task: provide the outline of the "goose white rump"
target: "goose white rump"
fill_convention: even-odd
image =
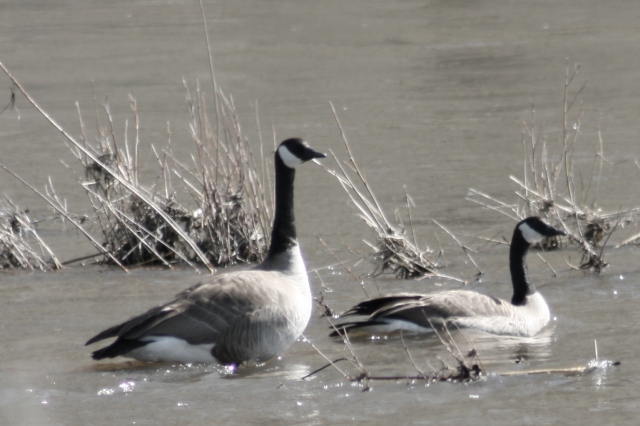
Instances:
[[[179,360],[183,363],[211,363],[216,361],[212,354],[212,350],[215,344],[208,344],[192,345],[182,339],[170,336],[148,336],[139,340],[148,343],[141,347],[133,350],[128,353],[129,357],[142,361],[157,362],[169,362]]]

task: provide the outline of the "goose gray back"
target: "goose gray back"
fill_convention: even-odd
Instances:
[[[246,361],[265,361],[282,353],[300,336],[310,319],[312,304],[311,293],[306,270],[296,238],[294,211],[294,189],[295,167],[303,163],[326,155],[311,149],[302,139],[294,138],[282,141],[275,153],[275,214],[269,250],[264,262],[251,270],[226,273],[214,276],[181,292],[172,300],[100,333],[89,340],[86,345],[108,338],[116,337],[115,342],[91,354],[96,360],[121,356],[147,361],[174,361],[186,363],[202,362],[207,363],[216,361],[224,365],[238,365]]]
[[[550,320],[550,311],[545,300],[528,278],[525,257],[530,246],[541,241],[547,237],[566,235],[563,231],[548,225],[536,217],[530,217],[516,224],[510,247],[510,269],[513,292],[512,301],[508,301],[471,291],[463,290],[444,291],[427,294],[395,294],[365,301],[353,307],[341,315],[341,317],[362,316],[366,318],[339,323],[332,335],[337,335],[342,332],[364,331],[370,333],[386,333],[399,330],[419,332],[432,331],[434,326],[450,324],[463,328],[472,328],[494,334],[520,336],[532,336],[539,332]]]

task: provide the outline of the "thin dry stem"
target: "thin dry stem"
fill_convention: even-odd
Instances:
[[[600,243],[610,236],[616,228],[614,221],[632,222],[637,216],[639,208],[632,208],[625,211],[605,212],[598,208],[596,201],[600,191],[600,183],[605,163],[611,164],[605,157],[600,119],[598,124],[596,149],[594,153],[590,176],[586,183],[581,179],[582,174],[575,160],[584,119],[584,109],[580,101],[580,96],[586,88],[587,81],[583,82],[575,92],[571,89],[580,67],[577,63],[572,69],[567,61],[563,94],[563,108],[562,116],[563,128],[562,139],[556,149],[561,152],[560,158],[554,157],[549,148],[551,144],[545,140],[540,131],[536,131],[537,125],[535,113],[532,111],[531,123],[524,123],[522,140],[524,161],[524,174],[522,178],[510,177],[518,186],[516,193],[519,203],[513,204],[503,202],[475,189],[470,189],[467,199],[487,208],[500,212],[515,220],[520,220],[530,216],[542,216],[554,225],[560,224],[568,234],[567,238],[549,240],[551,245],[544,248],[556,248],[561,243],[577,244],[584,258],[578,267],[598,273],[607,265],[604,259],[604,246]],[[574,113],[572,109],[579,105],[578,111]],[[542,137],[542,150],[538,148]]]

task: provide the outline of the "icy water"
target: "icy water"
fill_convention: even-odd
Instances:
[[[582,64],[571,93],[589,81],[573,111],[583,108],[577,158],[582,170],[590,170],[600,129],[606,158],[597,205],[610,212],[640,205],[639,133],[640,5],[634,0],[607,1],[321,1],[315,2],[238,0],[231,2],[205,2],[216,77],[223,90],[232,95],[246,136],[255,144],[258,140],[257,116],[264,141],[301,135],[316,148],[347,158],[329,102],[335,106],[355,154],[388,216],[403,205],[404,187],[413,199],[412,221],[421,244],[443,250],[448,267],[442,272],[471,280],[467,288],[509,299],[508,248],[469,237],[475,235],[509,239],[515,221],[464,199],[471,187],[512,204],[518,202],[509,175],[522,176],[522,127],[535,109],[536,123],[551,143],[561,138],[565,65]],[[577,263],[580,255],[572,247],[544,255],[557,276],[535,255],[529,257],[530,273],[551,306],[553,321],[539,336],[527,340],[467,334],[489,374],[484,381],[468,384],[395,381],[371,383],[368,393],[331,367],[306,380],[301,378],[327,363],[318,350],[332,360],[344,356],[344,345],[327,337],[328,323],[316,312],[304,335],[316,346],[299,340],[279,360],[229,376],[215,367],[92,362],[84,342],[99,331],[169,298],[201,277],[192,271],[136,270],[127,275],[118,269],[73,266],[56,273],[3,273],[0,284],[0,425],[392,424],[637,424],[640,381],[635,364],[640,346],[640,249],[630,246],[612,248],[637,228],[615,232],[606,255],[610,265],[599,277],[568,269],[567,262]],[[169,122],[174,151],[191,150],[183,80],[209,91],[210,76],[199,6],[196,1],[4,1],[0,2],[0,59],[49,113],[74,135],[80,135],[76,104],[78,100],[89,135],[95,126],[92,85],[100,105],[109,97],[116,133],[123,136],[126,120],[132,125],[128,94],[135,96],[141,120],[140,136],[146,155],[143,165],[152,180],[156,162],[148,146],[165,146]],[[336,263],[318,237],[345,260],[369,251],[362,240],[375,238],[358,217],[338,182],[317,166],[307,165],[298,172],[296,202],[299,235],[316,293],[338,313],[366,297],[361,287]],[[60,196],[82,212],[87,206],[73,174],[59,160],[79,171],[61,136],[18,94],[16,108],[0,114],[1,162],[41,189],[50,175]],[[434,336],[392,336],[387,339],[353,341],[354,352],[372,375],[416,374],[403,345],[425,372],[453,361]],[[370,294],[462,287],[446,280],[406,281],[382,278],[364,280]],[[51,225],[43,235],[64,261],[92,251],[76,232]],[[46,205],[13,178],[3,172],[0,190],[38,219],[49,216]],[[622,363],[581,376],[547,374],[506,377],[504,372],[581,366],[594,359],[594,340],[600,358]],[[479,282],[472,279],[477,271],[455,242],[431,220],[444,225],[477,251],[471,255],[484,274]],[[1,75],[0,108],[9,100],[11,83]],[[456,337],[463,351],[470,348],[461,336]]]

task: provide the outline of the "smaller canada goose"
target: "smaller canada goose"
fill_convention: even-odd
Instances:
[[[530,245],[540,242],[546,237],[565,235],[564,232],[548,225],[536,217],[530,217],[516,224],[510,247],[510,269],[513,288],[513,296],[511,302],[471,291],[463,290],[455,290],[423,294],[396,294],[365,301],[349,309],[341,317],[354,315],[367,316],[364,320],[336,324],[337,330],[351,332],[358,330],[374,333],[384,333],[400,330],[423,332],[432,330],[432,325],[450,324],[463,328],[474,328],[488,333],[529,337],[535,335],[549,322],[550,316],[548,305],[542,296],[528,280],[525,256]],[[339,334],[334,331],[331,336]]]
[[[295,167],[307,161],[327,156],[312,149],[300,139],[292,138],[281,143],[275,153],[275,214],[270,247],[265,260],[252,270],[238,271],[217,275],[179,293],[174,300],[108,329],[91,338],[86,345],[111,337],[118,338],[110,345],[92,353],[95,360],[123,356],[145,361],[174,361],[186,363],[217,361],[224,365],[238,365],[246,361],[265,361],[283,352],[299,337],[310,319],[312,304],[311,293],[305,267],[296,238],[293,203]]]

